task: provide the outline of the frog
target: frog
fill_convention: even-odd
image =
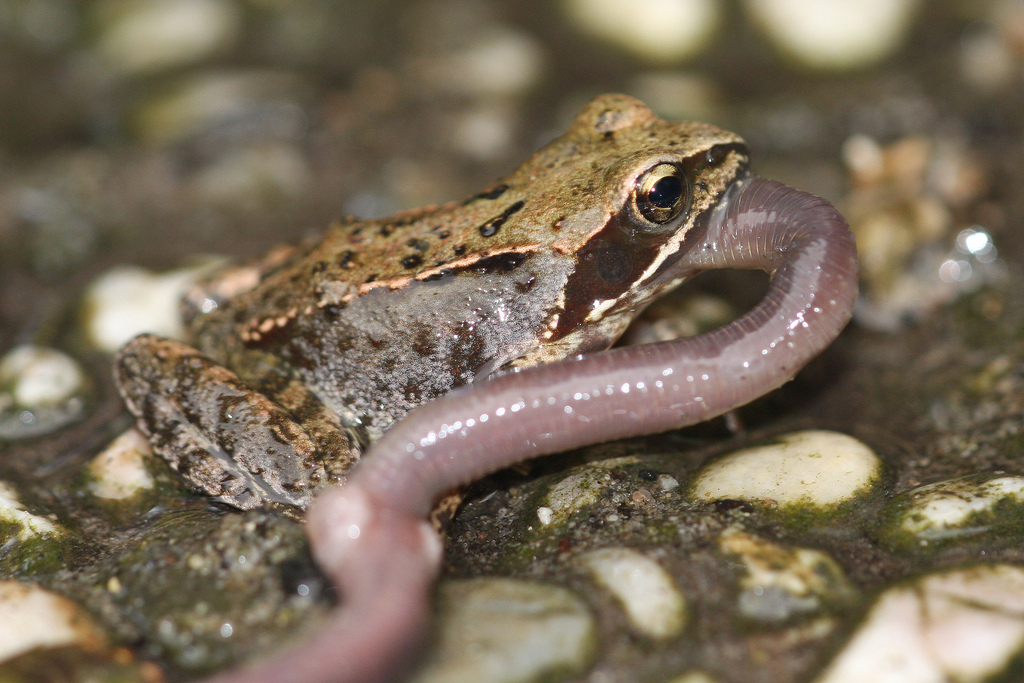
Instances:
[[[192,343],[142,335],[128,343],[115,358],[115,378],[129,409],[157,452],[197,489],[240,509],[276,504],[302,508],[311,555],[344,599],[316,629],[267,658],[216,675],[207,683],[347,683],[397,680],[427,637],[432,583],[440,572],[443,544],[431,512],[447,492],[524,460],[606,441],[668,431],[725,414],[786,383],[839,335],[851,317],[858,290],[857,250],[845,219],[825,199],[752,174],[748,149],[740,137],[704,123],[663,121],[640,101],[624,95],[602,95],[584,107],[565,134],[543,147],[514,172],[466,200],[371,221],[341,220],[316,241],[276,250],[258,264],[227,271],[187,296],[185,307]],[[770,275],[762,301],[728,324],[693,337],[609,348],[646,305],[702,271],[722,268],[761,269]]]
[[[706,123],[666,123],[638,101],[620,94],[598,97],[580,112],[566,133],[542,148],[512,173],[462,201],[402,212],[381,220],[342,219],[302,245],[279,247],[259,262],[229,269],[199,285],[185,297],[183,314],[190,336],[188,343],[143,333],[124,346],[115,360],[115,376],[121,395],[157,454],[197,490],[243,510],[274,503],[305,507],[323,487],[341,484],[369,446],[413,408],[494,374],[549,363],[610,347],[649,303],[689,277],[670,268],[732,185],[749,174],[749,154],[742,138]]]

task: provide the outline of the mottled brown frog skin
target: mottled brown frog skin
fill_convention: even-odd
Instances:
[[[502,368],[534,365],[609,347],[646,303],[683,280],[687,274],[664,275],[677,256],[686,251],[729,185],[747,175],[747,153],[739,137],[705,124],[663,122],[635,99],[615,94],[596,99],[582,111],[567,133],[536,153],[514,173],[463,202],[405,212],[380,221],[338,221],[316,242],[272,252],[260,265],[227,271],[189,296],[185,308],[194,346],[143,334],[119,353],[115,372],[123,397],[159,454],[199,489],[244,509],[272,501],[305,505],[325,483],[341,480],[366,446],[415,406]],[[648,174],[665,175],[667,168],[682,183],[678,200],[648,221],[638,205],[663,200]]]

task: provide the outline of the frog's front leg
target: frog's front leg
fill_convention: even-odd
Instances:
[[[236,374],[184,343],[146,334],[134,338],[119,353],[115,362],[115,378],[128,407],[160,457],[195,487],[236,507],[247,509],[273,502],[307,506],[315,492],[331,480],[338,481],[337,462],[351,462],[358,457],[358,444],[303,405],[316,404],[303,395],[304,389],[296,383],[286,385],[276,401],[248,386]]]

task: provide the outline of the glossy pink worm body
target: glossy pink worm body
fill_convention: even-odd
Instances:
[[[441,543],[425,519],[442,493],[522,460],[610,440],[661,432],[707,420],[742,405],[782,385],[835,338],[849,321],[857,294],[858,269],[854,240],[843,217],[825,200],[772,181],[753,177],[737,182],[709,220],[704,235],[678,261],[679,272],[724,268],[763,269],[772,275],[767,294],[755,308],[729,324],[700,336],[640,346],[624,347],[498,376],[453,392],[412,411],[374,444],[345,487],[324,492],[308,511],[308,534],[316,559],[340,589],[344,603],[319,633],[264,662],[214,678],[217,683],[328,683],[391,680],[420,641],[429,616],[429,592],[440,565]]]

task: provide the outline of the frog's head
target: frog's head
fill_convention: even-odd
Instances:
[[[561,339],[582,351],[606,345],[623,331],[633,317],[653,299],[693,274],[675,264],[699,239],[709,216],[735,182],[749,175],[747,146],[739,136],[703,123],[663,121],[638,100],[622,95],[604,95],[587,104],[567,133],[540,151],[510,179],[513,185],[530,177],[546,177],[547,215],[557,215],[560,235],[553,246],[576,255],[576,266],[565,287],[565,300],[552,341]]]

